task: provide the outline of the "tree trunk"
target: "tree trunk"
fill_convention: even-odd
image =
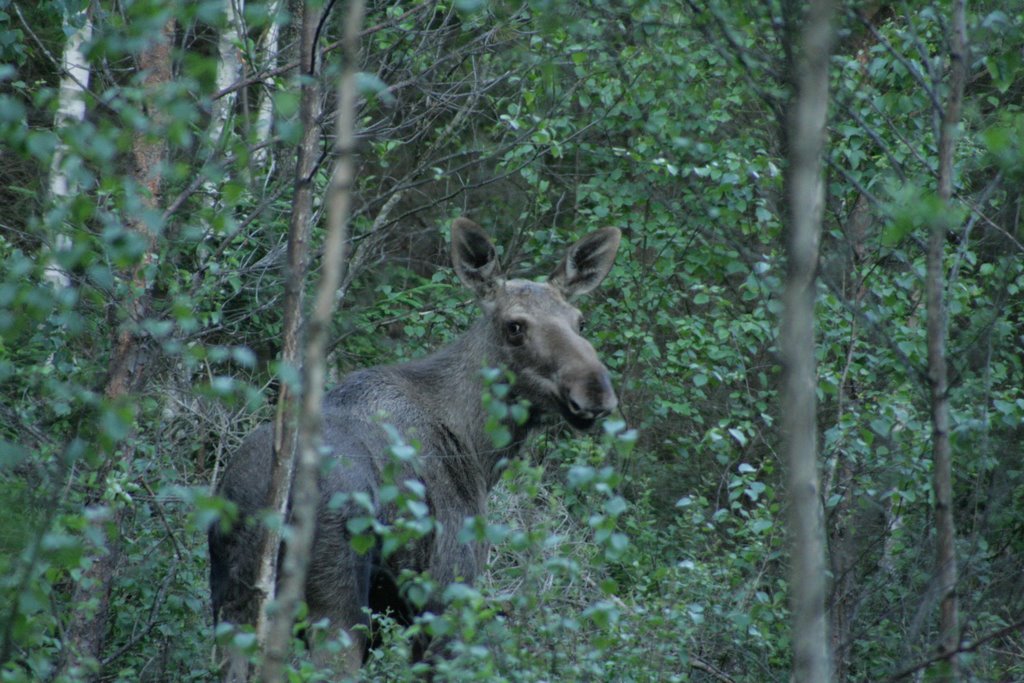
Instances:
[[[309,246],[313,209],[313,177],[317,163],[320,134],[317,124],[320,114],[321,91],[316,76],[317,59],[316,40],[321,12],[307,1],[303,6],[300,34],[301,80],[300,116],[303,132],[296,160],[295,185],[290,223],[285,286],[282,364],[283,370],[274,425],[274,454],[268,507],[276,512],[282,525],[287,518],[289,492],[292,482],[295,463],[296,413],[296,395],[299,388],[290,378],[299,371],[301,362],[299,340],[304,298],[303,292],[309,263]],[[257,632],[260,645],[265,651],[270,631],[271,616],[269,608],[276,598],[279,550],[282,538],[278,528],[268,528],[261,550],[256,586],[259,597]],[[234,652],[230,671],[247,671],[249,667],[238,660],[245,656]]]
[[[828,99],[828,64],[834,8],[830,0],[811,1],[801,32],[795,72],[796,91],[789,118],[789,143],[788,194],[789,220],[787,245],[788,265],[781,333],[781,349],[784,375],[782,407],[790,501],[791,559],[790,581],[794,656],[792,680],[798,683],[824,683],[832,679],[825,610],[826,578],[823,513],[821,502],[816,437],[816,381],[814,327],[815,282],[824,200],[822,166]]]
[[[60,674],[71,675],[98,668],[108,629],[111,590],[120,554],[120,539],[116,536],[106,539],[106,550],[84,572],[76,586],[72,600],[75,610],[65,633],[66,655],[61,663]],[[144,385],[148,368],[148,343],[134,332],[149,313],[151,291],[144,277],[143,263],[139,263],[128,275],[131,284],[129,299],[121,304],[128,312],[128,319],[115,332],[108,374],[103,391],[105,398],[111,402],[123,401]],[[162,137],[138,134],[133,142],[134,176],[146,190],[141,202],[153,209],[160,203],[160,164],[166,155],[166,143]],[[145,73],[143,85],[149,92],[155,90],[172,80],[171,42],[175,24],[172,18],[164,26],[160,36],[138,57],[138,70]],[[86,497],[85,506],[98,505],[102,500],[108,476],[116,462],[109,456],[99,467],[94,488]],[[154,253],[156,237],[138,215],[127,215],[122,218],[127,227],[144,237],[149,245],[148,254]],[[119,529],[124,517],[124,507],[115,507],[110,518],[99,524],[101,529]],[[123,442],[120,458],[125,467],[135,458],[134,434]],[[155,107],[147,115],[158,123],[163,116]]]
[[[266,88],[260,91],[256,124],[256,136],[255,141],[260,147],[253,154],[253,168],[263,168],[272,157],[272,149],[270,144],[272,140],[273,118],[273,80],[269,79],[266,84]],[[271,22],[263,38],[262,45],[264,54],[268,55],[268,62],[260,66],[267,70],[273,70],[277,65],[279,61],[278,57],[281,32],[277,17],[281,9],[281,0],[274,0],[267,11],[271,17]],[[271,174],[272,170],[266,170],[267,175]]]
[[[66,42],[63,53],[58,108],[54,127],[58,131],[73,123],[80,123],[84,120],[86,111],[85,94],[91,75],[91,69],[84,52],[84,46],[92,37],[92,21],[86,9],[74,17],[73,21],[69,21],[73,29]],[[51,163],[49,183],[50,200],[55,204],[65,201],[71,194],[71,188],[67,173],[63,165],[68,147],[58,135],[58,143]],[[44,273],[44,278],[58,288],[70,287],[69,275],[52,257]],[[60,231],[54,238],[53,252],[68,251],[71,247],[71,239]]]
[[[959,645],[958,603],[956,589],[958,574],[955,547],[955,528],[952,506],[952,472],[946,355],[947,319],[945,304],[945,283],[944,258],[949,212],[944,212],[932,223],[928,248],[926,281],[928,354],[928,374],[930,389],[932,422],[933,484],[935,503],[936,542],[936,578],[940,597],[939,649],[947,665],[935,680],[951,683],[959,679],[957,652]],[[944,205],[949,203],[953,190],[953,158],[956,130],[959,123],[967,66],[967,48],[964,0],[955,0],[951,28],[949,93],[940,128],[938,194]]]
[[[342,281],[346,262],[348,226],[355,173],[354,149],[358,62],[358,38],[364,12],[364,0],[350,0],[345,19],[342,51],[343,69],[338,88],[338,112],[336,136],[337,159],[327,200],[328,219],[321,273],[313,309],[307,325],[306,349],[303,366],[302,398],[298,426],[294,481],[291,491],[291,514],[289,539],[280,571],[277,607],[269,621],[262,681],[268,683],[284,680],[284,665],[289,652],[293,617],[303,596],[319,501],[317,486],[322,427],[321,409],[325,376],[327,338],[331,320],[338,302],[336,294]],[[362,657],[361,648],[351,648],[346,657],[349,673],[356,674]]]
[[[244,9],[244,0],[224,0],[225,23],[218,40],[218,63],[216,85],[218,91],[223,90],[242,79],[243,67],[239,44],[239,32],[240,14]],[[237,93],[232,93],[214,101],[210,131],[210,143],[218,147],[221,143],[221,138],[232,117]]]

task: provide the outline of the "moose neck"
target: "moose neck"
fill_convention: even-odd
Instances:
[[[511,442],[502,447],[495,447],[492,435],[486,429],[488,414],[482,399],[484,391],[483,372],[485,368],[499,366],[493,335],[493,327],[486,316],[480,318],[461,336],[426,357],[399,366],[404,373],[410,375],[421,389],[424,401],[431,405],[434,413],[448,431],[457,438],[459,450],[464,451],[467,458],[472,458],[490,490],[500,476],[499,464],[503,459],[516,457],[537,417],[532,414],[526,425],[519,425],[510,419],[504,424],[511,432]],[[517,401],[514,389],[502,400],[513,402]]]

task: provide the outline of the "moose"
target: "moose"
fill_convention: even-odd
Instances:
[[[404,599],[397,579],[405,572],[427,573],[441,587],[457,580],[471,582],[486,561],[486,545],[461,543],[457,536],[467,518],[486,514],[488,492],[500,476],[503,462],[518,455],[530,431],[560,417],[576,430],[588,430],[617,407],[618,400],[606,367],[581,333],[583,317],[572,301],[598,287],[611,269],[620,241],[620,230],[608,226],[576,241],[545,282],[503,278],[494,246],[483,229],[467,218],[456,218],[451,226],[451,260],[457,276],[474,293],[482,314],[464,335],[422,359],[354,371],[324,395],[323,411],[324,464],[318,479],[320,501],[304,595],[311,624],[326,619],[333,631],[344,630],[353,641],[340,664],[352,674],[361,666],[367,648],[368,612],[379,613],[387,609],[406,615],[444,609],[437,596],[417,611]],[[273,452],[272,426],[266,423],[249,434],[224,471],[217,493],[237,505],[241,521],[226,532],[215,523],[209,531],[210,583],[215,621],[254,625],[258,540],[263,532],[253,517],[268,504]],[[435,524],[433,531],[385,555],[379,546],[354,550],[349,520],[369,514],[353,500],[353,493],[371,499],[376,518],[390,525],[398,512],[380,495],[395,431],[418,446],[418,459],[393,481],[416,480]],[[484,368],[505,368],[514,376],[506,401],[527,402],[528,418],[506,421],[512,440],[499,448],[486,428]],[[434,657],[429,641],[414,645],[414,660]]]

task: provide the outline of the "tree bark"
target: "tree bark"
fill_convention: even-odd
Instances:
[[[239,37],[240,14],[244,11],[244,0],[224,0],[225,23],[218,40],[218,62],[216,86],[219,91],[242,79],[243,71],[242,59],[238,45]],[[213,146],[220,146],[222,134],[231,120],[237,93],[232,94],[214,101],[210,133],[210,141]]]
[[[84,52],[84,46],[92,37],[92,24],[88,9],[75,16],[74,23],[80,23],[69,35],[63,51],[58,108],[54,127],[58,131],[73,123],[80,123],[84,120],[86,111],[85,93],[91,76],[91,68]],[[66,170],[63,165],[68,147],[59,136],[58,141],[51,164],[49,183],[50,200],[54,203],[63,202],[71,195],[71,187]],[[52,256],[43,277],[57,288],[70,287],[70,276]],[[71,249],[71,240],[65,233],[57,232],[53,245],[53,253]]]
[[[84,572],[76,586],[72,601],[76,607],[65,633],[66,655],[61,663],[60,674],[74,676],[98,668],[108,629],[111,590],[120,555],[120,539],[116,536],[106,539],[106,547]],[[144,385],[148,368],[149,346],[145,339],[133,332],[149,313],[151,290],[144,276],[144,262],[134,266],[127,277],[131,284],[127,298],[121,305],[128,311],[128,320],[115,331],[108,374],[103,391],[104,397],[111,402],[124,401]],[[145,189],[141,201],[153,209],[159,204],[161,180],[160,165],[167,152],[165,139],[161,136],[140,134],[132,141],[133,175]],[[171,81],[172,75],[171,44],[175,23],[172,18],[164,26],[159,36],[138,56],[137,69],[144,74],[143,87],[151,93]],[[95,487],[86,494],[85,506],[99,505],[104,493],[107,477],[117,463],[109,456],[98,468]],[[140,217],[126,214],[122,219],[127,227],[145,238],[149,246],[146,258],[155,251],[156,236]],[[132,433],[123,443],[120,459],[125,467],[134,459],[135,449]],[[124,517],[124,507],[116,507],[101,528],[119,529]],[[156,107],[146,113],[158,126],[163,116]]]
[[[253,168],[263,168],[267,162],[273,160],[271,147],[274,109],[273,104],[274,84],[273,79],[267,79],[265,88],[259,93],[257,118],[255,127],[256,133],[255,143],[262,146],[253,153]],[[269,56],[267,62],[262,66],[264,70],[273,71],[279,62],[279,56],[281,28],[278,22],[278,15],[282,8],[282,0],[276,0],[270,4],[268,11],[271,17],[271,22],[262,40],[263,53]],[[268,175],[272,172],[268,170]]]
[[[828,65],[834,7],[829,0],[812,0],[802,26],[795,66],[796,90],[789,117],[789,166],[787,175],[789,218],[787,245],[788,269],[781,326],[781,349],[784,376],[782,406],[790,501],[791,560],[790,581],[794,658],[792,680],[798,683],[824,683],[833,679],[825,614],[826,574],[823,514],[817,453],[816,382],[814,327],[815,282],[824,202],[822,163],[828,102]]]
[[[327,339],[332,317],[338,302],[337,293],[343,278],[347,257],[348,225],[356,169],[354,155],[358,60],[358,37],[364,14],[364,0],[349,0],[343,31],[343,69],[339,83],[336,140],[337,158],[327,199],[327,228],[322,266],[313,309],[307,325],[294,480],[291,490],[290,531],[280,571],[277,607],[269,621],[264,666],[260,679],[265,683],[273,683],[284,679],[284,668],[291,641],[292,620],[303,596],[319,501],[317,485],[322,429],[322,402],[325,374]],[[346,657],[350,674],[357,671],[363,653],[353,648]]]
[[[935,499],[936,548],[936,574],[940,603],[939,628],[939,652],[945,656],[946,668],[938,673],[936,680],[951,683],[960,680],[957,653],[960,638],[956,587],[958,576],[955,542],[956,533],[952,507],[952,466],[946,354],[947,324],[944,259],[949,212],[944,210],[931,226],[928,248],[926,280],[928,359],[932,423],[933,487]],[[953,160],[956,134],[959,123],[967,69],[967,47],[964,0],[956,0],[953,5],[950,42],[950,69],[948,97],[941,121],[939,148],[938,194],[943,204],[947,206],[952,196],[954,180]]]
[[[321,91],[316,76],[317,63],[316,40],[321,14],[309,1],[303,7],[300,31],[301,75],[300,118],[304,133],[297,153],[292,210],[290,221],[285,285],[281,384],[274,423],[274,454],[271,477],[269,508],[277,514],[280,523],[268,527],[260,553],[260,561],[256,582],[259,597],[257,633],[261,648],[266,651],[276,600],[279,551],[282,539],[281,530],[288,515],[289,490],[292,484],[295,464],[296,418],[298,387],[292,378],[299,371],[301,362],[299,338],[304,302],[304,288],[309,264],[309,246],[313,209],[313,177],[317,163],[320,132],[317,125],[321,107]],[[243,653],[232,653],[228,677],[243,675],[248,679],[248,668]]]

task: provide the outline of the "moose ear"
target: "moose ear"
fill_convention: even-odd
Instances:
[[[582,238],[570,247],[563,261],[549,276],[549,282],[558,289],[570,300],[587,293],[597,287],[607,275],[613,264],[621,238],[621,232],[615,227],[606,227]]]
[[[468,219],[460,217],[453,222],[451,230],[451,255],[453,267],[462,282],[480,298],[486,296],[493,288],[499,279],[500,271],[496,250],[487,235],[480,226]]]

